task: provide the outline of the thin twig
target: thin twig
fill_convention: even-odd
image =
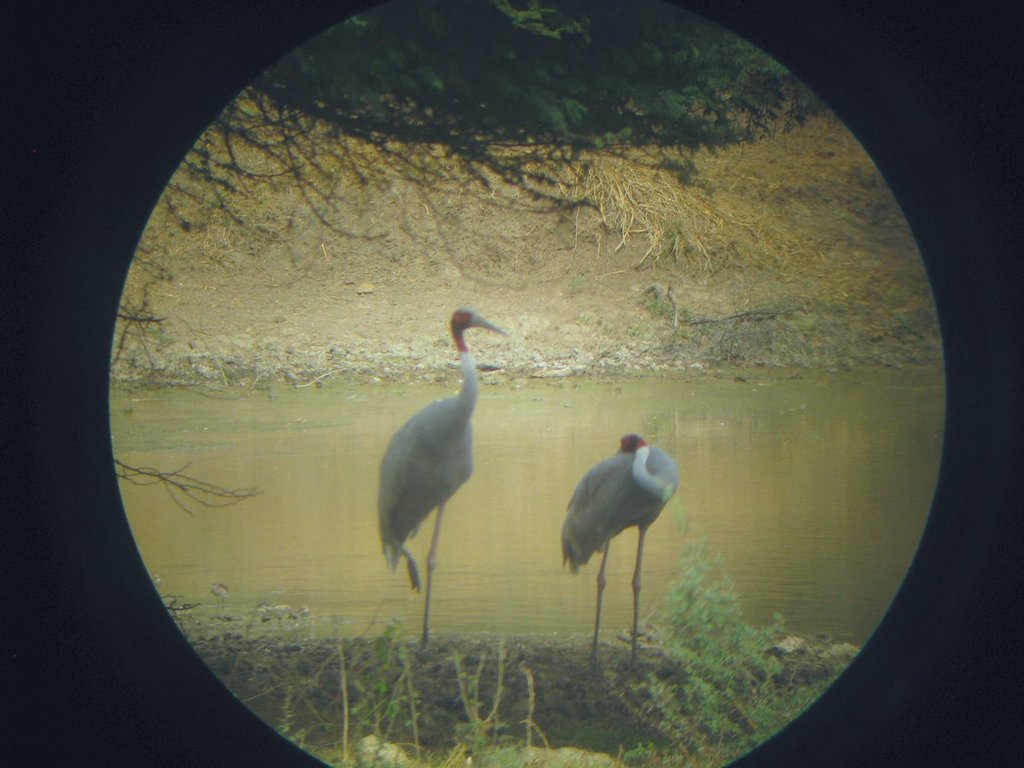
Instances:
[[[498,712],[503,692],[504,666],[505,657],[504,642],[503,637],[499,637],[499,641],[497,667],[497,675],[496,688],[493,701],[493,706],[485,721],[496,733],[497,719]]]
[[[544,733],[533,719],[535,710],[536,700],[534,678],[531,670],[523,663],[518,666],[523,673],[527,680],[528,694],[528,708],[527,717],[520,722],[526,726],[526,745],[528,749],[532,747],[532,732],[535,730],[542,740],[546,748],[550,749],[550,744]]]
[[[503,691],[504,663],[505,655],[503,637],[499,641],[496,688],[492,703],[492,708],[486,718],[480,717],[480,683],[487,656],[486,652],[481,654],[474,673],[470,674],[465,671],[460,653],[454,653],[453,658],[459,691],[468,720],[474,731],[480,738],[484,738],[490,731],[496,735],[499,709]]]
[[[408,692],[408,698],[410,707],[411,723],[415,748],[417,756],[417,760],[421,760],[421,747],[419,738],[418,723],[418,716],[416,706],[416,702],[415,691],[412,678],[411,664],[408,656],[404,656],[403,661],[405,668],[406,679]]]
[[[321,374],[307,382],[302,384],[296,384],[294,388],[305,388],[314,385],[320,381],[334,374],[348,370],[352,370],[355,366],[349,365],[334,368],[322,374]]]
[[[576,206],[574,212],[574,231],[573,244],[568,264],[565,270],[565,273],[570,272],[577,249],[579,233],[579,216],[580,206]]]
[[[343,760],[347,764],[349,760],[349,734],[350,716],[346,662],[344,647],[344,640],[342,637],[339,641],[340,673],[340,680],[342,703],[342,748]]]
[[[773,310],[748,310],[728,316],[720,318],[697,318],[686,321],[688,325],[698,325],[724,323],[737,320],[763,321],[776,318],[780,313]]]

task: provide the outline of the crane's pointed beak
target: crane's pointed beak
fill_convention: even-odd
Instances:
[[[473,327],[485,329],[499,334],[507,337],[507,332],[496,326],[478,315],[474,315],[468,327]]]

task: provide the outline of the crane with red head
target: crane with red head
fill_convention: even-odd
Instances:
[[[621,437],[619,452],[594,466],[582,477],[571,498],[562,531],[563,563],[568,562],[574,574],[598,551],[602,551],[602,560],[597,576],[597,600],[591,661],[596,664],[603,592],[606,585],[605,571],[610,540],[626,528],[634,526],[638,528],[637,553],[632,583],[633,593],[632,660],[636,660],[641,567],[645,535],[648,528],[657,518],[678,487],[679,479],[677,464],[673,458],[663,451],[646,443],[640,435],[631,434]]]
[[[427,575],[421,644],[425,646],[428,638],[430,604],[439,536],[445,505],[472,474],[472,438],[471,419],[476,403],[478,391],[475,362],[464,340],[465,330],[479,328],[504,335],[504,331],[487,321],[472,309],[460,308],[453,313],[450,323],[451,333],[461,361],[464,382],[458,395],[431,403],[411,417],[392,437],[381,462],[378,501],[379,528],[383,549],[389,568],[394,571],[400,559],[404,558],[412,588],[418,592],[422,586],[415,561],[405,546],[406,540],[416,532],[433,510],[437,509],[427,561]]]

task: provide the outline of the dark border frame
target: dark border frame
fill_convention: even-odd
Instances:
[[[5,218],[3,281],[5,470],[2,644],[4,691],[0,761],[43,764],[112,762],[224,766],[315,764],[245,709],[212,677],[155,600],[120,507],[109,442],[107,359],[121,286],[138,238],[162,187],[198,133],[245,83],[286,51],[369,2],[184,1],[172,4],[93,3],[79,9],[39,4],[4,34],[4,91],[8,96],[5,158],[14,169]],[[947,429],[940,484],[919,554],[891,610],[864,652],[819,703],[783,733],[740,762],[744,765],[972,765],[1002,761],[1006,747],[1019,752],[1021,665],[1015,644],[1021,635],[1021,413],[1022,201],[1013,160],[1022,81],[1018,50],[1022,27],[1011,4],[874,3],[849,0],[733,2],[693,1],[685,5],[747,37],[788,65],[824,97],[872,154],[900,202],[920,245],[939,309],[947,366]]]

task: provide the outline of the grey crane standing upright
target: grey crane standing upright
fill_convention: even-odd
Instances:
[[[480,316],[473,309],[461,308],[453,313],[450,323],[451,332],[460,357],[463,374],[462,388],[457,396],[433,402],[412,416],[393,436],[381,461],[378,506],[380,536],[389,568],[394,571],[401,557],[405,558],[412,589],[420,591],[420,578],[415,562],[404,544],[436,507],[437,513],[427,560],[427,578],[421,644],[427,644],[432,580],[436,562],[437,546],[445,504],[472,474],[471,419],[478,393],[475,363],[462,335],[468,328],[480,328],[506,335],[503,331]]]
[[[571,498],[562,531],[563,564],[568,562],[574,574],[589,560],[595,551],[604,550],[597,578],[597,601],[591,661],[596,663],[603,590],[606,584],[605,570],[610,540],[624,529],[635,525],[639,529],[636,560],[632,583],[633,593],[632,658],[636,660],[641,566],[645,533],[675,492],[679,481],[678,470],[675,460],[665,452],[649,445],[636,434],[622,436],[618,453],[594,466],[583,476]]]

